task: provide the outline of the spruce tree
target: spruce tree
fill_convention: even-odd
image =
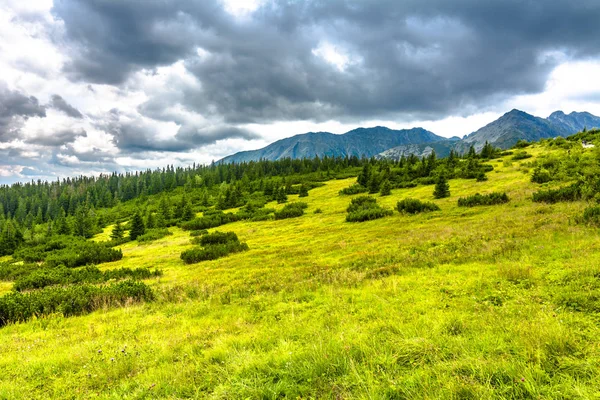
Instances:
[[[390,180],[386,180],[381,184],[380,195],[383,196],[387,196],[391,194],[391,185],[389,181]]]
[[[181,218],[184,221],[189,221],[193,219],[194,219],[195,215],[191,204],[188,200],[184,206]]]
[[[114,226],[110,235],[111,240],[118,240],[123,239],[125,231],[125,229],[121,223],[117,222]]]
[[[438,199],[445,198],[450,196],[450,189],[449,184],[446,178],[443,174],[440,174],[436,182],[435,189],[433,194],[434,198]]]
[[[137,238],[145,233],[145,227],[144,222],[142,218],[139,213],[136,212],[133,217],[130,223],[130,236],[131,240],[136,240]]]
[[[152,229],[156,227],[156,221],[154,215],[151,210],[148,210],[146,217],[146,221],[145,225],[147,229]]]
[[[280,187],[276,192],[276,199],[279,204],[286,203],[288,199],[286,192],[284,187]]]
[[[379,180],[377,176],[374,174],[373,174],[370,179],[367,186],[369,190],[369,193],[373,194],[379,192],[380,188]]]

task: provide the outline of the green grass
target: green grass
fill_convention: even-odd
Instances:
[[[185,266],[178,256],[191,246],[189,233],[172,227],[173,235],[148,243],[129,242],[122,246],[123,260],[101,265],[100,269],[156,267],[165,272],[162,277],[145,281],[158,293],[156,302],[95,312],[89,315],[70,318],[52,316],[0,329],[0,399],[79,398],[139,399],[152,398],[269,399],[281,398],[370,399],[583,399],[600,398],[600,236],[598,230],[572,222],[587,206],[582,202],[549,205],[532,203],[530,197],[537,188],[521,165],[534,160],[512,161],[491,162],[496,170],[488,173],[489,181],[450,180],[451,197],[434,201],[432,185],[392,191],[392,196],[375,196],[380,205],[394,210],[397,201],[408,197],[437,203],[442,210],[418,215],[399,215],[362,223],[345,223],[346,209],[352,197],[337,194],[356,179],[335,180],[310,191],[305,216],[281,221],[239,222],[209,230],[233,231],[251,250],[216,260]],[[477,193],[506,192],[512,201],[508,204],[468,209],[458,207],[456,199]],[[535,157],[546,151],[534,145],[526,150]],[[95,239],[107,239],[112,226]],[[281,209],[284,205],[269,203],[267,207]],[[11,289],[2,282],[0,292]]]

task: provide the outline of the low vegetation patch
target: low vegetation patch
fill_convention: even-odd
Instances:
[[[85,283],[103,283],[112,280],[121,280],[129,278],[137,280],[161,276],[162,272],[158,270],[152,271],[146,268],[139,268],[135,269],[125,268],[103,271],[94,266],[90,266],[79,269],[71,269],[63,267],[38,269],[34,270],[28,274],[20,277],[14,281],[13,290],[19,291],[41,289],[49,286],[60,285],[64,286]]]
[[[369,189],[357,183],[350,186],[339,191],[340,196],[341,195],[354,195],[358,194],[367,193]]]
[[[79,285],[63,288],[48,288],[28,293],[13,292],[0,298],[0,327],[8,324],[26,321],[34,317],[39,317],[55,313],[60,313],[66,317],[86,314],[98,309],[123,306],[135,302],[149,301],[155,298],[151,289],[142,282],[134,281],[125,281],[105,286]]]
[[[303,202],[295,202],[293,203],[287,204],[279,211],[275,212],[275,220],[279,220],[298,217],[304,215],[304,210],[309,206]]]
[[[393,214],[391,210],[385,209],[378,204],[375,198],[368,196],[361,196],[351,200],[351,202],[347,209],[346,222],[362,222],[382,218]]]
[[[174,233],[170,232],[167,228],[154,228],[156,229],[151,229],[147,230],[144,234],[137,237],[137,241],[141,243],[154,241],[171,235]]]
[[[401,213],[412,214],[416,214],[424,212],[439,211],[440,207],[432,202],[423,202],[417,199],[408,198],[400,201],[397,204],[397,210]]]
[[[485,206],[492,205],[504,204],[509,202],[509,197],[504,193],[495,192],[488,194],[482,195],[478,193],[474,195],[463,198],[458,198],[458,206],[463,207]]]
[[[14,260],[21,260],[27,263],[36,262],[43,262],[50,267],[63,265],[69,268],[73,268],[90,264],[97,264],[116,261],[122,259],[123,255],[121,249],[114,249],[110,247],[105,243],[88,241],[82,238],[76,237],[65,236],[58,237],[40,244],[22,248],[13,255]]]
[[[230,254],[246,251],[249,249],[247,243],[241,243],[234,232],[221,232],[217,231],[200,237],[193,238],[191,243],[201,245],[199,246],[182,252],[180,258],[187,264],[197,263],[203,261],[213,260],[224,257]]]
[[[557,189],[545,190],[541,190],[532,194],[532,199],[535,202],[551,203],[563,202],[576,201],[582,199],[581,189],[580,185],[576,183],[569,186]]]

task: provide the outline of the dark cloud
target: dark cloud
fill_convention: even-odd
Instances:
[[[82,114],[79,110],[68,103],[63,99],[60,95],[54,94],[51,98],[50,106],[54,108],[63,112],[69,116],[75,118],[83,118]]]
[[[18,91],[11,90],[4,84],[0,82],[0,142],[4,142],[9,141],[18,137],[20,128],[26,119],[32,117],[46,117],[46,109],[41,105],[36,97],[26,95]]]
[[[216,143],[217,141],[232,138],[254,139],[258,136],[250,131],[229,125],[205,126],[195,126],[181,120],[177,117],[173,117],[173,121],[181,125],[174,137],[165,139],[160,138],[160,131],[153,120],[148,121],[134,116],[124,115],[117,109],[111,111],[109,119],[98,124],[98,128],[103,130],[113,135],[115,144],[122,151],[131,153],[160,151],[171,152],[185,152],[200,147]]]
[[[71,143],[78,137],[84,137],[88,134],[82,129],[78,130],[67,130],[53,131],[50,135],[44,136],[39,136],[27,138],[25,141],[27,143],[44,146],[51,147],[57,147]]]
[[[344,0],[269,1],[249,19],[236,19],[224,12],[218,0],[181,0],[140,2],[136,0],[92,0],[88,1],[56,0],[53,13],[65,22],[66,31],[74,50],[68,70],[73,78],[101,83],[120,84],[134,71],[170,64],[181,59],[201,83],[201,89],[186,88],[182,103],[204,115],[224,118],[229,124],[301,119],[324,120],[333,118],[345,120],[388,117],[400,114],[415,118],[441,118],[451,114],[468,114],[510,96],[542,91],[549,73],[558,63],[557,53],[573,58],[597,57],[600,53],[600,43],[597,39],[596,22],[600,17],[600,3],[595,0],[541,2],[514,0],[426,0],[386,0],[363,2]],[[325,41],[348,55],[348,64],[341,71],[313,53]],[[206,53],[198,57],[197,48]]]

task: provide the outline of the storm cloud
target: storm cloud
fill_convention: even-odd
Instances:
[[[14,139],[19,136],[19,131],[23,123],[27,118],[34,117],[46,117],[46,109],[41,105],[36,97],[27,95],[18,91],[11,90],[4,84],[0,82],[0,142]]]
[[[81,112],[77,109],[68,103],[59,95],[56,94],[51,97],[51,101],[50,105],[54,108],[63,112],[69,116],[75,118],[82,118],[83,116]]]
[[[508,96],[543,91],[549,73],[563,59],[597,57],[600,52],[595,27],[600,15],[600,3],[590,0],[574,3],[564,0],[545,2],[457,0],[355,2],[341,0],[267,1],[248,19],[238,19],[226,13],[217,1],[150,1],[146,2],[98,0],[83,1],[61,0],[55,3],[54,14],[62,19],[75,52],[67,70],[73,79],[112,84],[124,83],[133,71],[159,67],[181,60],[200,82],[200,88],[188,91],[182,103],[204,115],[214,115],[230,123],[265,123],[281,120],[386,118],[400,114],[421,118],[442,118],[451,114],[468,114]]]
[[[7,1],[0,9],[0,73],[0,153],[6,165],[0,164],[0,181],[65,174],[160,167],[174,161],[181,163],[204,162],[312,129],[327,130],[337,133],[373,123],[394,124],[399,128],[409,128],[420,122],[439,124],[430,130],[447,136],[467,134],[512,108],[537,107],[536,94],[559,100],[546,102],[543,108],[567,106],[572,111],[597,111],[600,84],[586,84],[585,77],[600,74],[600,42],[596,31],[600,13],[598,0],[567,1],[479,0],[379,0],[367,1],[331,0],[51,0],[40,2]],[[577,86],[564,79],[559,90],[549,95],[557,69],[585,62],[598,66],[580,75]],[[257,3],[258,7],[237,14],[230,5]],[[473,118],[482,124],[464,129],[460,119]],[[592,109],[574,109],[580,104],[592,103]],[[577,75],[567,68],[560,77]]]

